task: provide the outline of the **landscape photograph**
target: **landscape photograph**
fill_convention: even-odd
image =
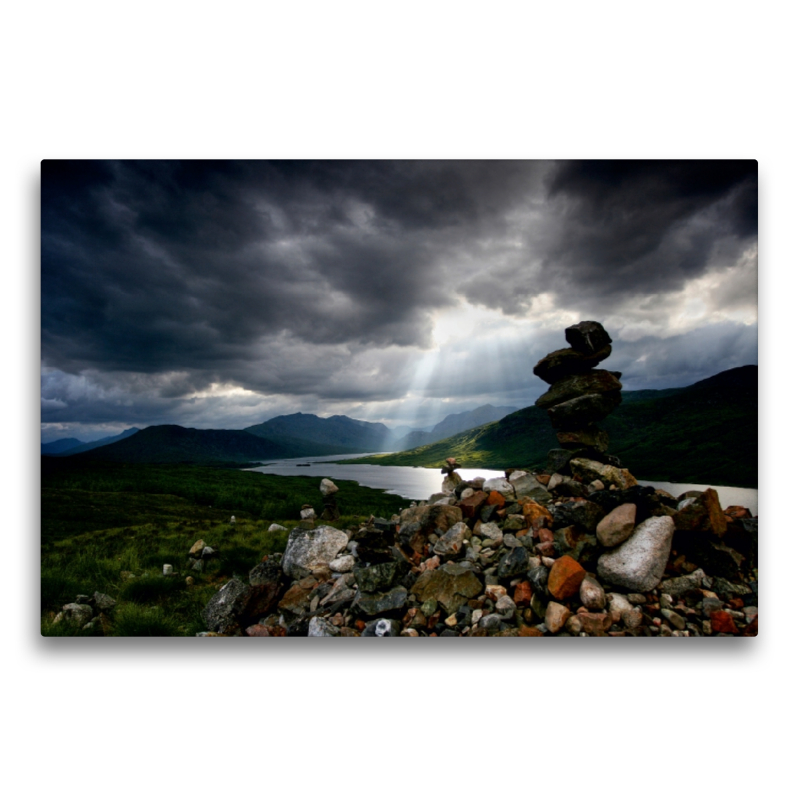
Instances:
[[[754,160],[45,160],[41,162],[41,636],[50,637],[730,638],[758,635],[758,163]]]

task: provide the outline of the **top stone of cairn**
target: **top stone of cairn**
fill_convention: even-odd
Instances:
[[[586,356],[595,355],[612,342],[611,338],[600,323],[593,321],[583,321],[569,327],[565,331],[567,341],[573,349]]]

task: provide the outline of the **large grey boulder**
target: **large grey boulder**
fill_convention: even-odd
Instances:
[[[675,527],[670,516],[648,518],[636,527],[630,538],[614,549],[600,556],[598,563],[598,574],[606,581],[639,592],[648,592],[656,587],[664,574],[670,550]]]
[[[216,633],[225,633],[240,628],[237,620],[238,606],[242,598],[249,591],[249,587],[237,578],[233,578],[220,589],[209,601],[202,613],[203,618],[209,630]]]
[[[299,580],[307,576],[314,570],[320,568],[327,568],[328,564],[337,557],[346,546],[349,540],[348,535],[344,532],[330,526],[323,525],[310,530],[298,527],[292,530],[289,536],[282,562],[282,568],[285,574],[294,579]]]

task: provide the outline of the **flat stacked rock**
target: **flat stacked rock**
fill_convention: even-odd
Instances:
[[[614,461],[606,455],[609,443],[608,434],[597,425],[621,403],[621,373],[594,368],[611,354],[611,338],[600,323],[593,321],[583,321],[566,329],[565,334],[570,347],[552,352],[539,361],[532,372],[552,387],[535,402],[537,406],[547,410],[562,450],[551,451],[551,468],[555,473],[578,455],[600,461]]]

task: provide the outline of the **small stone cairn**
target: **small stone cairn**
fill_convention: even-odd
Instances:
[[[605,463],[621,466],[616,458],[606,455],[609,444],[608,434],[597,425],[621,403],[621,373],[594,368],[612,353],[611,338],[600,323],[593,321],[583,321],[566,329],[565,334],[569,347],[549,353],[536,364],[532,372],[552,387],[535,402],[537,406],[547,410],[561,448],[551,451],[548,466],[551,472],[558,472],[574,458],[580,456]]]
[[[321,481],[320,490],[323,496],[323,510],[321,515],[321,519],[327,521],[334,521],[340,519],[340,512],[338,508],[336,497],[339,489],[330,479],[325,478]]]

